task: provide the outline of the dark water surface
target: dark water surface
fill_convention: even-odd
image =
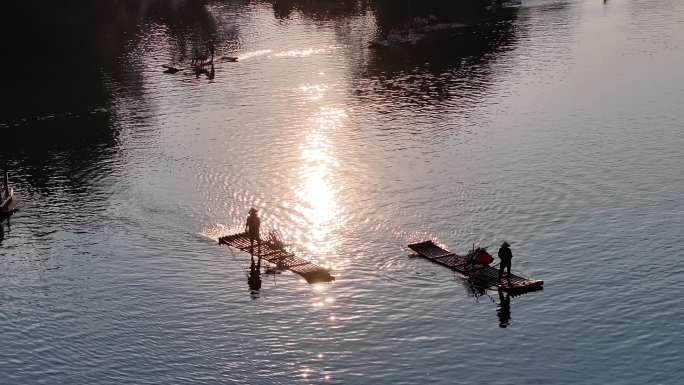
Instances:
[[[11,61],[0,124],[3,134],[2,159],[10,164],[21,211],[2,224],[0,246],[0,384],[279,384],[283,383],[392,384],[673,384],[681,382],[684,306],[681,295],[684,164],[684,1],[524,1],[518,9],[461,16],[470,27],[428,35],[417,44],[399,48],[368,48],[370,42],[421,9],[399,11],[382,2],[119,2],[92,13],[35,16],[43,40],[30,42],[17,37],[12,48],[21,55],[39,49],[42,60]],[[544,291],[511,299],[511,324],[500,328],[497,292],[474,296],[463,281],[445,269],[409,256],[405,245],[430,236],[455,251],[509,240],[514,253],[514,270],[547,281]],[[247,256],[216,245],[215,238],[241,225],[249,206],[259,207],[266,228],[279,230],[298,253],[334,267],[337,282],[310,286],[291,273],[266,279],[259,296],[251,296],[246,285]],[[217,62],[213,81],[191,73],[163,74],[161,64],[187,64],[192,48],[215,40],[219,56],[239,56],[238,63]]]

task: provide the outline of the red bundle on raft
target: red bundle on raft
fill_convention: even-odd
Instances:
[[[473,264],[483,265],[487,265],[491,264],[494,260],[494,258],[484,249],[478,249],[473,253],[475,254],[472,260]]]

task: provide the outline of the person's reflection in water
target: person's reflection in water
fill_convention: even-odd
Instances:
[[[248,284],[251,291],[256,291],[260,290],[261,286],[261,276],[260,278],[261,271],[260,267],[261,261],[260,257],[258,258],[258,262],[256,265],[252,255],[251,259],[250,272],[248,278]]]
[[[197,80],[203,74],[205,75],[207,79],[212,80],[215,78],[215,68],[213,64],[213,62],[210,66],[210,69],[207,69],[203,66],[201,66],[193,67],[196,78]]]
[[[200,79],[198,78],[205,72],[204,68],[200,67],[194,67],[194,71],[195,73],[196,79]]]
[[[497,315],[499,319],[499,325],[501,328],[505,328],[509,325],[511,317],[510,302],[510,293],[504,293],[499,287],[498,291],[499,297],[500,302],[497,308]]]
[[[4,222],[3,224],[4,219],[0,219],[0,244],[1,244],[5,237]],[[11,226],[10,217],[8,217],[6,218],[7,226],[7,233],[10,233],[11,231]]]

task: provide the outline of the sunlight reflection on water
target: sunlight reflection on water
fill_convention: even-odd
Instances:
[[[309,56],[322,54],[331,53],[338,48],[334,46],[328,46],[330,47],[320,48],[294,49],[288,51],[278,52],[272,56],[279,57],[304,58]]]
[[[482,372],[505,368],[522,383],[568,383],[579,367],[595,376],[596,383],[670,383],[671,377],[655,378],[649,373],[677,373],[677,323],[683,306],[663,288],[676,287],[681,189],[681,79],[680,50],[660,51],[664,35],[674,48],[683,45],[672,20],[684,13],[677,1],[653,6],[616,2],[605,13],[602,4],[559,1],[550,6],[537,4],[506,15],[498,27],[451,35],[431,46],[368,48],[378,26],[373,15],[322,22],[316,17],[275,18],[272,2],[229,3],[210,18],[222,27],[204,37],[228,36],[221,55],[239,56],[238,63],[218,62],[213,81],[187,73],[163,74],[160,64],[188,62],[183,50],[196,38],[174,27],[151,27],[125,56],[121,74],[108,67],[106,86],[113,98],[85,107],[108,119],[87,120],[78,110],[31,120],[17,146],[38,145],[18,158],[15,178],[23,207],[0,238],[0,306],[1,380],[19,384],[60,383],[323,383],[453,383],[455,373],[465,384],[480,381]],[[452,272],[410,256],[405,244],[430,238],[454,252],[469,250],[474,241],[487,245],[501,237],[514,238],[514,269],[548,281],[544,293],[512,299],[513,322],[505,332],[499,329],[494,296],[478,296]],[[277,229],[296,255],[334,267],[335,283],[311,285],[290,271],[267,277],[258,295],[250,295],[245,278],[249,255],[215,245],[217,237],[242,230],[249,206],[259,208],[264,234]],[[650,372],[635,372],[626,365],[648,354]],[[491,377],[491,384],[509,384],[507,377]],[[642,68],[663,68],[644,78]]]
[[[299,180],[295,188],[295,193],[298,200],[296,208],[302,214],[302,218],[306,221],[304,230],[298,234],[298,240],[310,253],[321,257],[324,263],[328,263],[328,256],[334,254],[336,241],[333,232],[344,223],[344,208],[339,205],[337,195],[342,187],[336,176],[336,169],[340,166],[334,154],[334,144],[330,138],[329,133],[341,127],[346,116],[342,109],[326,107],[320,110],[318,116],[309,119],[310,126],[300,147],[301,154],[298,174]]]

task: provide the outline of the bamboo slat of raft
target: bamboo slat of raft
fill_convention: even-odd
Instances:
[[[449,268],[458,272],[489,287],[497,287],[505,291],[517,294],[530,291],[539,290],[543,287],[543,280],[535,280],[526,278],[515,274],[510,275],[510,285],[505,277],[500,283],[498,277],[499,269],[491,266],[480,266],[472,267],[468,265],[467,256],[461,256],[450,252],[440,247],[428,240],[423,242],[408,245],[408,247],[422,257]]]
[[[239,233],[219,238],[219,244],[224,244],[246,252],[250,252],[252,248],[255,255],[260,252],[261,258],[273,264],[284,267],[304,277],[309,283],[320,282],[329,282],[334,280],[334,276],[330,275],[330,271],[312,262],[299,257],[292,253],[288,252],[269,241],[262,241],[260,246],[255,242],[252,247],[248,234],[246,233]]]

